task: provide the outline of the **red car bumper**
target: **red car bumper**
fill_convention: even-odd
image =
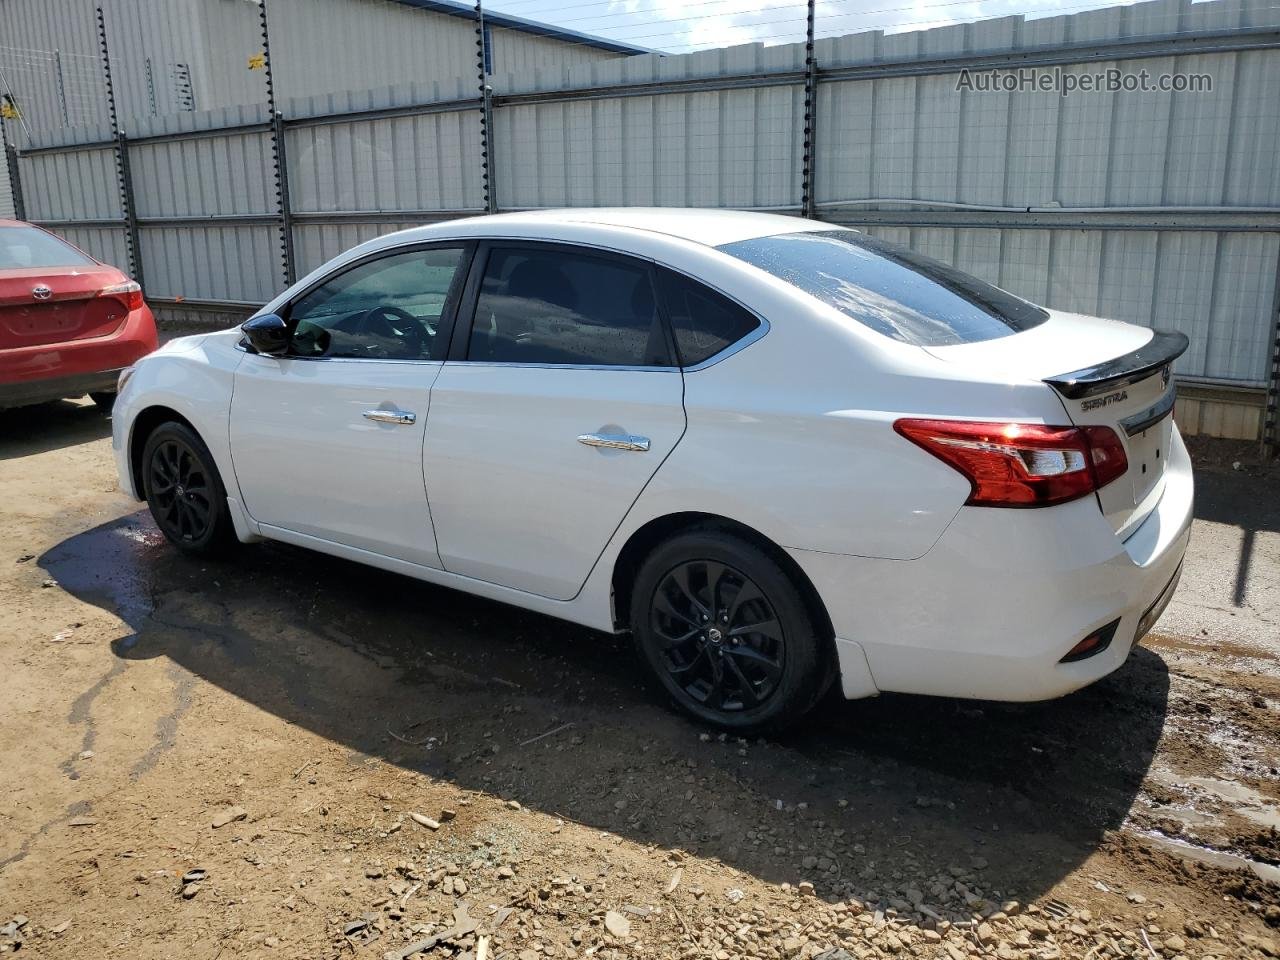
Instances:
[[[90,392],[114,390],[118,372],[157,348],[157,334],[153,316],[146,304],[130,313],[120,327],[108,336],[5,349],[0,349],[0,409],[83,395]]]

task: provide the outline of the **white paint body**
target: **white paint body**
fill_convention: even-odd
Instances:
[[[425,240],[526,238],[625,252],[670,267],[726,294],[765,320],[761,336],[689,370],[544,367],[466,361],[422,362],[280,359],[245,352],[238,329],[176,340],[139,363],[115,405],[113,438],[122,484],[139,496],[130,456],[135,419],[150,406],[167,406],[191,422],[217,459],[241,540],[271,537],[609,631],[617,629],[612,597],[614,563],[630,537],[651,521],[674,514],[703,513],[742,523],[789,553],[812,583],[831,620],[843,691],[849,698],[891,691],[1014,700],[1056,697],[1098,679],[1125,661],[1140,619],[1174,577],[1186,548],[1192,513],[1191,462],[1171,420],[1164,420],[1165,457],[1149,492],[1122,476],[1098,495],[1035,510],[966,506],[969,481],[892,430],[898,417],[956,418],[1070,425],[1077,410],[1040,379],[1129,352],[1152,337],[1146,328],[1058,313],[1031,330],[971,345],[926,349],[884,337],[762,271],[713,248],[720,243],[830,225],[759,214],[671,210],[583,210],[507,215],[445,223],[384,236],[353,249],[300,281],[295,291],[367,254]],[[652,438],[648,453],[605,451],[575,441],[605,427]],[[1121,626],[1107,651],[1077,664],[1057,662],[1077,641],[1117,617]],[[413,427],[369,422],[360,413],[378,407],[415,412]],[[288,290],[262,309],[274,313],[290,300]]]

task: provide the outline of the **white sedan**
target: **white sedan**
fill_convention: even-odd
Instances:
[[[824,223],[770,215],[705,210],[587,209],[477,217],[408,230],[365,242],[310,274],[237,329],[174,340],[121,375],[112,443],[124,489],[147,502],[160,529],[179,549],[201,554],[264,538],[309,548],[608,631],[631,631],[644,663],[676,703],[703,721],[734,730],[775,728],[802,716],[835,680],[849,699],[889,691],[1017,701],[1058,697],[1116,670],[1163,610],[1175,588],[1192,523],[1191,461],[1172,419],[1171,363],[1188,346],[1184,335],[1044,309],[912,251]]]

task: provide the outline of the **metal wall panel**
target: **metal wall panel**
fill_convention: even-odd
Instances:
[[[15,125],[9,134],[26,146],[25,129],[31,129],[34,143],[42,142],[41,131],[59,127],[99,123],[107,120],[105,93],[93,0],[4,0],[0,5],[0,68],[12,86],[27,126]]]
[[[363,222],[336,224],[301,224],[294,227],[295,253],[298,259],[298,275],[301,277],[352,247],[379,236],[421,225],[416,222],[384,222],[376,223]]]
[[[272,173],[272,150],[270,134],[246,134],[139,143],[129,148],[137,215],[141,217],[185,217],[266,213],[274,213],[278,207]]]
[[[286,136],[292,209],[302,212],[482,209],[480,115],[478,109],[394,118],[329,123],[290,129]]]
[[[803,115],[803,90],[796,86],[524,105],[503,107],[494,116],[499,203],[508,208],[616,205],[656,205],[766,207],[798,204],[802,143],[795,135]]]
[[[42,154],[20,158],[19,170],[27,216],[29,220],[93,220],[122,218],[122,213],[114,149],[107,148]]]
[[[139,231],[148,295],[160,297],[181,297],[194,300],[225,300],[264,303],[281,289],[279,231],[275,226],[152,227]]]
[[[52,231],[100,261],[116,266],[128,274],[129,266],[128,245],[126,232],[122,227],[72,227],[60,228]]]

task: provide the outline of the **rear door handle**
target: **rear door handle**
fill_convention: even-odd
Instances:
[[[393,410],[374,409],[363,412],[363,417],[369,420],[382,423],[405,425],[413,425],[416,421],[416,414],[412,412]]]
[[[635,435],[595,434],[590,433],[577,436],[578,442],[589,446],[638,452],[647,452],[650,448],[650,438]]]

